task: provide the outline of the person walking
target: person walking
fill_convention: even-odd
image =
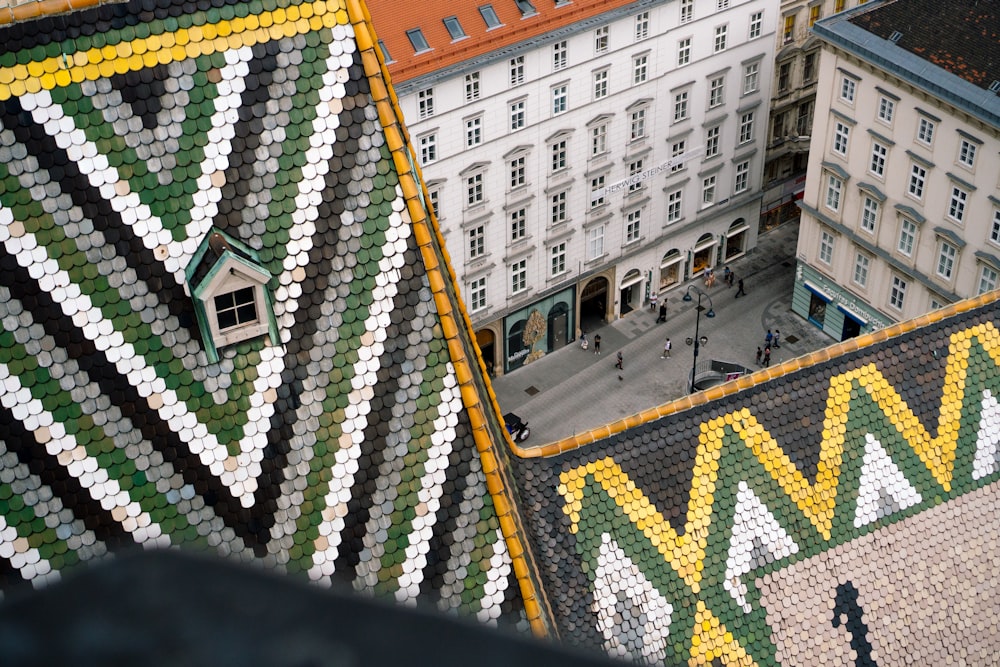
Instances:
[[[780,341],[780,330],[776,329],[775,329],[773,341],[773,347],[777,349],[778,348],[780,348],[779,339]]]
[[[725,265],[723,273],[723,279],[725,283],[726,283],[728,287],[732,287],[732,280],[733,272]]]
[[[671,350],[672,346],[671,340],[668,336],[664,344],[663,353],[660,358],[670,358],[671,354]]]
[[[617,352],[615,367],[620,370],[623,370],[623,353],[620,351]]]
[[[769,345],[764,348],[763,359],[763,366],[768,367],[770,363],[771,349]]]
[[[655,291],[650,294],[650,311],[655,312],[657,309],[658,295]]]
[[[658,317],[656,321],[658,323],[662,322],[666,322],[667,316],[667,308],[666,303],[662,303],[659,308],[659,313]]]
[[[738,290],[735,296],[737,298],[742,295],[746,295],[746,292],[744,290],[744,281],[741,277],[738,281]]]
[[[760,365],[761,364],[762,354],[762,350],[760,346],[758,346],[756,350],[755,361],[756,365]]]
[[[770,348],[772,344],[773,340],[773,334],[771,329],[767,329],[765,340],[765,347]]]
[[[594,352],[597,356],[601,354],[601,348],[600,350],[601,342],[601,338],[600,334],[595,334],[594,339]]]

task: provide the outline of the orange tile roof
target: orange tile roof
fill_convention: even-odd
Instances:
[[[400,11],[399,0],[367,0],[368,9],[378,37],[385,45],[394,61],[387,65],[394,82],[399,83],[501,48],[507,47],[614,9],[634,4],[634,0],[577,0],[555,7],[552,0],[531,0],[537,13],[523,17],[514,0],[484,0],[468,4],[451,0],[426,0],[413,6],[414,10]],[[432,50],[416,55],[405,31],[419,27]],[[478,7],[491,4],[503,26],[488,31]],[[456,16],[468,38],[453,41],[442,19]]]

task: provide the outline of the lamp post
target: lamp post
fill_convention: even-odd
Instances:
[[[701,312],[706,309],[702,305],[702,298],[706,299],[708,303],[708,309],[705,315],[709,318],[714,318],[715,315],[712,302],[710,297],[695,285],[689,285],[682,299],[684,301],[689,302],[693,300],[691,293],[693,290],[697,295],[696,318],[696,323],[695,334],[693,342],[693,358],[690,382],[690,393],[695,393],[695,375],[700,346],[702,342],[699,331],[700,327],[700,320]],[[707,344],[707,337],[705,341]]]

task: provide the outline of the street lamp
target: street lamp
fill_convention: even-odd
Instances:
[[[695,378],[696,368],[700,345],[707,342],[707,336],[703,341],[699,336],[700,320],[701,312],[706,309],[702,305],[703,296],[708,302],[708,309],[705,315],[709,318],[714,318],[715,315],[712,302],[710,297],[695,285],[689,285],[682,299],[683,301],[688,302],[693,300],[691,293],[693,290],[697,295],[696,318],[696,323],[695,334],[693,342],[693,358],[690,382],[690,393],[695,393]]]

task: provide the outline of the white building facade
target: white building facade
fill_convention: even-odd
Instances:
[[[801,220],[793,310],[839,341],[874,330],[1000,286],[1000,99],[990,85],[1000,90],[1000,82],[973,83],[909,51],[916,37],[885,27],[905,11],[913,13],[931,5],[923,0],[899,0],[892,13],[866,17],[879,21],[884,35],[867,31],[861,18],[864,12],[888,12],[888,4],[872,3],[816,25],[816,34],[824,40],[818,75],[817,109]]]
[[[508,372],[575,339],[580,331],[643,307],[655,292],[662,301],[670,290],[710,268],[721,266],[755,247],[777,18],[775,3],[758,0],[675,0],[635,2],[429,74],[394,83],[422,171],[483,352],[495,373]],[[524,334],[543,320],[544,336]]]

